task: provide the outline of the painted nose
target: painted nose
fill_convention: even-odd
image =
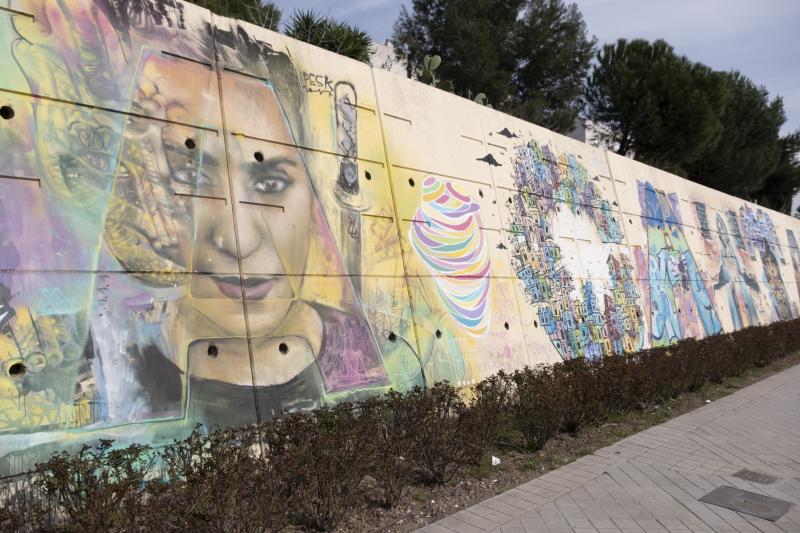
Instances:
[[[214,247],[221,253],[234,259],[236,259],[238,255],[237,250],[236,233],[232,223],[225,223],[215,228],[212,234],[212,239]]]
[[[238,230],[240,253],[243,260],[253,255],[262,248],[267,247],[272,249],[268,229],[264,227],[264,222],[257,212],[250,209],[244,209],[239,211],[238,216]]]

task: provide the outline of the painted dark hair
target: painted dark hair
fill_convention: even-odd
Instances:
[[[98,9],[104,12],[117,32],[120,40],[130,45],[132,31],[145,35],[162,33],[181,36],[177,41],[186,50],[174,50],[212,62],[216,61],[218,68],[241,73],[260,79],[272,87],[287,117],[297,145],[307,145],[305,137],[307,130],[303,112],[306,104],[306,97],[302,81],[287,52],[276,50],[273,45],[256,38],[246,29],[248,24],[230,20],[230,24],[216,24],[214,16],[201,25],[193,27],[187,19],[186,4],[178,0],[94,0]],[[254,32],[267,34],[267,30],[253,26]]]
[[[256,39],[248,33],[242,24],[234,24],[229,31],[216,27],[213,31],[215,47],[219,67],[229,71],[233,71],[260,79],[271,86],[289,122],[296,144],[303,146],[308,144],[305,138],[307,128],[303,111],[306,105],[306,98],[301,79],[288,53],[276,50],[271,44]]]

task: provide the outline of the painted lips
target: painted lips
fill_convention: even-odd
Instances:
[[[242,296],[242,285],[244,288],[244,298],[250,300],[259,300],[264,298],[268,295],[275,283],[275,278],[251,277],[244,278],[240,283],[240,278],[235,276],[216,276],[212,278],[218,288],[226,297],[239,300]]]

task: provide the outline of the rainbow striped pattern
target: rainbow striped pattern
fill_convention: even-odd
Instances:
[[[489,304],[490,284],[490,263],[488,246],[482,232],[479,212],[480,206],[467,195],[459,191],[456,185],[434,176],[427,176],[423,182],[421,203],[417,210],[409,233],[409,237],[414,250],[434,276],[441,299],[449,313],[468,334],[477,337],[487,334],[491,319],[491,309]]]

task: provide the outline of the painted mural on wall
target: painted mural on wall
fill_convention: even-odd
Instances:
[[[690,245],[675,194],[649,185],[642,176],[614,176],[638,190],[638,213],[622,213],[616,191],[604,188],[581,155],[536,135],[501,134],[506,153],[481,132],[481,120],[503,123],[508,117],[430,88],[388,75],[268,31],[224,18],[176,0],[0,0],[0,423],[0,475],[23,471],[52,451],[100,438],[158,443],[183,436],[195,426],[250,424],[280,414],[446,379],[464,387],[497,370],[577,357],[597,358],[794,316],[800,301],[800,258],[795,237],[800,225],[742,202],[713,212],[714,197],[694,201],[703,248]],[[593,242],[581,260],[573,258],[564,223]],[[477,111],[457,117],[439,117],[446,107],[426,108],[433,97]],[[629,253],[629,231],[640,232],[648,245],[643,253]],[[642,227],[622,226],[630,216],[641,218]],[[459,123],[469,120],[478,125],[466,132]]]
[[[480,337],[486,334],[491,321],[490,294],[490,263],[487,244],[481,231],[480,208],[468,195],[458,190],[457,184],[429,176],[423,181],[422,198],[409,237],[416,253],[425,263],[435,278],[439,295],[448,312],[469,335]]]
[[[0,420],[4,452],[38,441],[43,454],[54,434],[66,441],[132,424],[147,424],[135,432],[178,436],[197,421],[207,426],[251,423],[274,415],[420,382],[419,366],[411,345],[382,346],[366,315],[380,287],[360,280],[364,238],[358,216],[370,199],[359,190],[356,93],[352,86],[337,84],[318,114],[304,92],[298,67],[286,52],[253,37],[237,24],[212,26],[209,13],[181,3],[50,1],[17,4],[35,18],[4,17],[3,38],[26,90],[40,99],[7,96],[17,128],[3,128],[3,152],[2,175],[2,333],[0,345],[4,367]],[[320,161],[299,147],[314,146],[326,134],[334,156]],[[408,311],[395,314],[388,329],[410,329]],[[320,118],[332,126],[320,133]]]
[[[800,247],[798,246],[798,242],[793,231],[789,229],[786,230],[790,256],[796,282],[795,283],[795,287],[798,292],[799,297],[800,295]]]
[[[761,209],[754,209],[746,205],[739,207],[738,217],[742,225],[742,239],[744,243],[744,251],[751,260],[760,260],[763,270],[762,278],[766,283],[772,311],[773,320],[786,320],[791,319],[793,315],[792,308],[782,276],[780,264],[786,262],[782,248],[779,242],[774,224],[768,213]]]
[[[738,211],[731,209],[715,214],[713,232],[707,219],[707,206],[701,202],[695,202],[695,209],[702,231],[706,251],[713,260],[709,263],[714,266],[712,289],[722,308],[720,316],[728,321],[727,330],[737,330],[748,326],[780,320],[787,320],[797,315],[797,302],[793,303],[789,295],[789,290],[781,272],[781,265],[786,263],[786,252],[780,243],[772,217],[764,210],[746,205],[741,206]],[[787,229],[787,242],[791,253],[792,231]]]
[[[642,209],[641,221],[647,237],[647,258],[638,258],[640,263],[646,263],[646,277],[649,290],[651,325],[651,345],[656,346],[665,346],[689,337],[702,337],[719,333],[723,331],[710,295],[693,254],[689,248],[681,221],[677,195],[657,190],[649,183],[638,182],[640,204]]]
[[[626,255],[610,253],[606,260],[610,277],[609,286],[602,289],[602,300],[596,295],[593,279],[578,280],[561,259],[561,250],[553,230],[553,219],[557,210],[565,209],[577,214],[582,212],[604,243],[621,243],[623,239],[620,223],[607,199],[602,198],[583,165],[571,153],[559,157],[548,147],[531,141],[517,147],[514,176],[517,192],[510,198],[513,203],[510,229],[512,262],[516,273],[523,284],[526,304],[546,304],[538,308],[539,321],[563,359],[579,357],[596,358],[617,353],[631,352],[643,347],[644,315],[631,261]]]

